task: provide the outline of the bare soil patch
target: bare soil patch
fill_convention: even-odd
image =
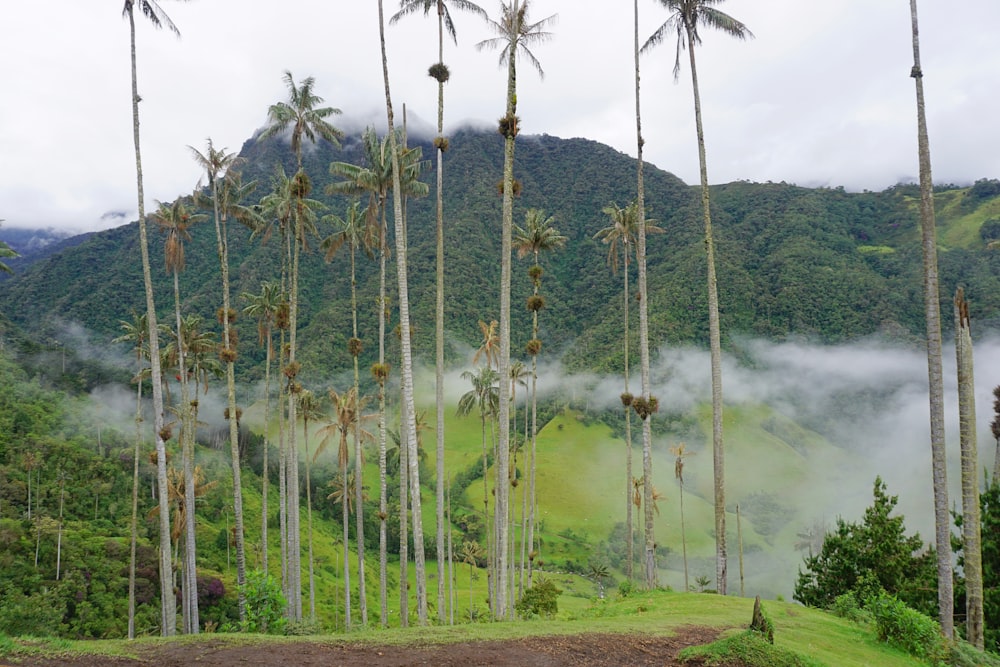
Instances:
[[[104,657],[74,655],[57,658],[34,659],[26,657],[0,658],[0,667],[134,667],[154,665],[158,667],[219,667],[242,666],[317,667],[467,667],[474,666],[565,667],[642,666],[672,667],[681,665],[676,656],[685,647],[710,643],[719,636],[718,628],[683,627],[671,638],[638,634],[589,634],[541,637],[503,641],[466,642],[440,645],[385,646],[373,644],[307,641],[288,643],[256,643],[244,645],[215,641],[207,637],[204,641],[170,643],[142,649],[140,659],[111,659]]]

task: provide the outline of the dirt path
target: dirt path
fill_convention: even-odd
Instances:
[[[270,666],[289,667],[413,667],[419,666],[452,667],[489,666],[545,667],[653,666],[664,667],[680,666],[675,657],[684,647],[709,643],[718,636],[720,630],[713,628],[690,627],[680,629],[674,637],[658,637],[643,635],[592,634],[544,637],[506,641],[471,642],[431,646],[385,646],[313,641],[295,643],[240,645],[211,641],[170,644],[144,649],[140,660],[126,659],[112,660],[90,656],[74,656],[58,659],[0,658],[0,667],[144,667],[190,667]]]

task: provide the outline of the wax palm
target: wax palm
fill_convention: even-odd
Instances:
[[[483,514],[487,527],[487,551],[492,569],[495,555],[492,546],[490,522],[488,477],[489,459],[486,430],[487,419],[494,420],[498,414],[500,395],[499,384],[500,374],[488,365],[479,368],[476,372],[466,371],[462,373],[462,378],[471,381],[472,389],[464,394],[459,400],[457,414],[462,417],[471,414],[473,410],[478,408],[481,424],[483,480]],[[493,595],[494,580],[491,576],[489,584],[490,588],[489,594],[491,601],[495,601]]]
[[[911,71],[916,93],[920,203],[921,236],[929,392],[930,440],[932,456],[932,481],[934,502],[939,618],[944,636],[951,638],[954,632],[954,613],[953,576],[950,551],[951,533],[948,499],[946,442],[944,423],[944,386],[942,364],[941,324],[936,224],[934,207],[933,184],[923,85],[923,76],[920,59],[918,19],[916,0],[910,0],[913,64]]]
[[[257,139],[264,140],[291,129],[290,139],[291,147],[296,156],[298,170],[302,168],[302,142],[304,137],[312,143],[317,143],[317,136],[338,146],[344,134],[327,120],[333,116],[342,113],[339,109],[328,107],[317,107],[325,100],[314,93],[315,79],[310,76],[300,81],[297,85],[291,72],[286,70],[283,77],[288,93],[288,101],[280,101],[270,106],[268,113],[268,126]]]
[[[714,7],[724,0],[659,0],[671,14],[646,42],[644,50],[659,44],[673,32],[676,36],[676,52],[673,72],[676,81],[679,75],[681,51],[686,48],[689,54],[699,155],[707,266],[713,421],[713,452],[716,547],[716,583],[719,594],[725,594],[727,575],[726,559],[724,458],[722,420],[721,340],[719,317],[718,297],[706,156],[695,54],[695,46],[702,43],[697,29],[702,25],[719,30],[738,39],[747,39],[754,36],[744,24]]]
[[[214,217],[218,256],[221,270],[223,303],[219,318],[223,328],[223,341],[220,356],[226,365],[228,413],[232,416],[237,412],[234,364],[237,354],[235,337],[231,328],[236,313],[230,308],[230,288],[227,233],[226,226],[227,215],[234,204],[239,205],[232,197],[241,195],[228,185],[230,173],[244,161],[235,154],[226,152],[225,148],[217,149],[209,137],[204,154],[188,145],[194,161],[207,173]],[[239,440],[238,427],[235,419],[229,419],[231,469],[233,477],[233,484],[237,581],[240,607],[245,606],[245,597],[242,593],[245,585],[245,552],[241,473],[239,463]]]
[[[488,25],[497,36],[477,43],[477,49],[500,49],[499,64],[507,67],[506,111],[498,127],[505,138],[504,151],[503,193],[501,237],[501,251],[499,357],[498,369],[501,377],[507,377],[510,361],[510,327],[511,251],[513,220],[514,177],[513,173],[515,140],[518,130],[516,82],[516,60],[519,53],[542,75],[542,66],[529,47],[547,40],[552,36],[544,28],[555,19],[551,17],[532,23],[528,19],[529,0],[512,0],[501,4],[501,14],[498,20],[488,20]],[[508,475],[509,463],[507,449],[509,441],[509,396],[505,387],[499,398],[499,442],[496,472],[499,480]],[[505,526],[508,512],[508,490],[506,484],[497,484],[496,511]],[[504,528],[500,533],[498,546],[500,571],[506,571],[508,533]],[[507,606],[507,588],[505,579],[501,579],[498,588],[497,605],[493,609],[494,615],[502,614]]]
[[[189,229],[192,225],[205,219],[204,215],[191,213],[180,198],[169,205],[160,203],[158,209],[151,217],[165,235],[164,251],[166,271],[173,275],[174,301],[177,332],[183,332],[179,283],[179,275],[185,266],[184,243],[191,240]],[[175,350],[179,372],[181,397],[180,414],[181,420],[182,466],[185,477],[185,488],[190,495],[194,493],[193,473],[194,441],[193,419],[188,380],[185,341],[181,334]],[[183,616],[186,633],[198,634],[200,626],[195,575],[196,537],[193,523],[187,527],[183,573],[184,577],[184,608],[188,613]],[[193,507],[193,496],[186,499],[187,503]]]
[[[368,402],[368,397],[359,398],[353,388],[341,394],[332,389],[328,392],[330,402],[330,418],[319,432],[322,438],[314,458],[317,458],[335,438],[338,444],[337,461],[341,476],[341,489],[349,489],[347,477],[350,457],[349,436],[355,432],[358,424],[370,419],[372,415],[361,415]],[[345,616],[346,627],[351,628],[350,580],[349,569],[349,506],[345,502],[342,506],[343,542],[344,554]],[[359,431],[363,438],[372,436],[369,432],[363,429]],[[360,469],[362,461],[356,461],[356,468]]]
[[[278,309],[282,300],[280,286],[277,282],[266,282],[261,285],[260,294],[245,292],[240,297],[249,303],[243,310],[244,314],[257,320],[258,344],[265,346],[265,393],[264,438],[262,472],[261,530],[262,554],[262,571],[268,573],[268,534],[267,527],[268,517],[269,471],[268,459],[269,447],[268,437],[270,420],[270,375],[272,363],[273,345],[272,334]]]
[[[477,365],[482,358],[487,368],[491,368],[498,367],[498,361],[499,351],[498,346],[499,342],[497,334],[498,322],[492,319],[488,325],[481,319],[478,323],[481,334],[481,342],[479,347],[473,357],[472,363]]]
[[[172,32],[179,36],[178,29],[155,0],[124,0],[122,15],[128,19],[130,34],[131,99],[135,156],[140,250],[148,325],[150,332],[149,340],[150,350],[155,444],[157,455],[157,488],[161,510],[159,514],[160,554],[159,560],[161,615],[161,635],[172,636],[176,633],[176,611],[170,576],[171,568],[169,548],[170,520],[167,508],[168,486],[164,440],[160,434],[163,428],[163,406],[162,383],[155,303],[152,286],[152,277],[149,258],[140,144],[139,103],[136,56],[135,9],[140,11],[155,28],[166,27]],[[134,617],[129,624],[129,638],[135,638]]]
[[[132,510],[130,526],[130,550],[129,573],[128,613],[129,637],[134,637],[135,604],[136,551],[137,537],[139,472],[139,458],[142,439],[142,405],[143,359],[148,358],[148,323],[146,314],[133,311],[132,321],[120,321],[120,327],[124,333],[113,340],[112,343],[130,343],[136,351],[136,374],[134,378],[137,388],[136,392],[135,435],[133,458],[132,499]],[[28,504],[30,521],[31,493],[31,477],[29,471],[28,480]]]
[[[315,223],[318,211],[325,207],[321,202],[307,198],[311,192],[311,181],[301,168],[290,180],[279,166],[274,181],[274,190],[261,201],[262,215],[265,220],[274,220],[286,231],[285,239],[291,246],[292,253],[289,294],[288,324],[289,336],[287,362],[283,370],[288,383],[288,423],[294,427],[289,428],[286,448],[286,488],[299,489],[297,448],[295,444],[296,405],[295,394],[299,386],[296,379],[300,365],[295,360],[298,304],[298,277],[301,250],[308,250],[308,238],[316,233]],[[291,492],[288,496],[287,543],[290,598],[289,602],[293,618],[300,620],[302,616],[299,513],[299,495]]]
[[[532,313],[532,336],[526,349],[532,359],[531,382],[532,409],[531,450],[531,462],[528,487],[529,503],[530,508],[526,535],[522,535],[522,554],[522,568],[524,564],[524,552],[534,553],[534,513],[536,505],[536,494],[535,483],[536,473],[537,411],[537,356],[541,349],[538,325],[538,313],[544,306],[544,299],[539,293],[543,270],[540,264],[541,253],[550,252],[563,247],[568,239],[553,226],[554,218],[546,216],[543,210],[531,208],[525,213],[525,226],[514,225],[512,244],[519,258],[532,256],[534,263],[529,272],[533,287],[533,294],[528,300],[527,304]],[[530,583],[530,576],[531,560],[528,561]]]
[[[610,224],[597,232],[594,236],[609,247],[607,261],[614,275],[618,271],[620,254],[622,259],[624,284],[623,291],[624,331],[623,337],[624,357],[624,388],[622,399],[625,414],[626,478],[627,577],[632,578],[634,560],[632,503],[627,499],[631,489],[632,471],[631,408],[632,396],[629,385],[630,367],[630,326],[629,311],[631,298],[629,292],[629,266],[636,244],[639,222],[639,208],[637,199],[623,208],[613,202],[601,210],[609,218]],[[662,228],[656,226],[652,220],[645,220],[645,234],[662,233]]]
[[[675,478],[678,482],[679,486],[679,504],[683,562],[684,570],[684,590],[689,591],[688,569],[683,499],[684,497],[684,486],[683,471],[685,463],[684,459],[692,453],[687,451],[685,443],[680,443],[675,446],[670,448],[669,452],[675,456]]]
[[[429,75],[438,82],[438,97],[437,136],[434,142],[437,160],[436,179],[436,244],[435,371],[437,431],[437,466],[436,485],[437,551],[442,554],[444,546],[444,378],[444,261],[443,184],[443,156],[448,144],[443,128],[444,110],[444,85],[451,75],[444,61],[444,33],[446,29],[457,45],[457,37],[449,7],[471,12],[486,18],[486,13],[481,7],[467,0],[401,0],[401,9],[389,20],[392,25],[404,16],[422,10],[426,17],[433,6],[436,10],[438,21],[438,61],[429,68]],[[444,560],[438,557],[438,615],[441,622],[445,621],[444,586]]]
[[[309,433],[308,426],[309,422],[321,419],[323,415],[320,399],[311,391],[304,390],[297,397],[298,418],[303,421],[303,441],[305,449],[306,471],[307,521],[308,563],[309,589],[309,610],[311,623],[316,621],[315,602],[315,592],[312,515],[311,510],[311,460],[309,446]]]

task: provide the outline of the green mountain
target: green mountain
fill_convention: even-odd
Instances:
[[[728,337],[738,334],[778,339],[804,336],[823,342],[844,341],[880,332],[895,337],[919,337],[923,327],[916,187],[900,185],[881,192],[848,193],[840,189],[812,189],[785,184],[736,182],[712,188],[723,331]],[[546,135],[525,137],[519,142],[516,171],[523,188],[514,213],[518,221],[529,207],[544,208],[569,240],[565,249],[543,258],[546,307],[540,320],[546,353],[558,355],[570,369],[612,370],[621,366],[621,276],[613,276],[606,264],[606,248],[592,236],[608,222],[600,210],[612,201],[623,205],[634,196],[634,160],[606,146],[584,139],[563,139]],[[31,332],[57,338],[67,323],[79,323],[101,344],[117,334],[118,323],[143,304],[135,223],[96,234],[34,263],[0,290],[0,311]],[[447,323],[451,359],[463,358],[462,345],[478,345],[478,322],[498,316],[498,300],[501,138],[494,133],[463,130],[452,136],[445,164]],[[647,171],[648,212],[667,232],[649,239],[650,319],[653,344],[702,343],[707,337],[702,226],[697,189],[652,166]],[[937,196],[943,312],[956,285],[964,283],[977,322],[1000,323],[1000,261],[986,244],[1000,233],[1000,182],[981,181],[971,188],[943,187]],[[346,251],[327,265],[316,252],[305,257],[302,274],[301,357],[307,378],[333,377],[348,367],[349,280]],[[416,352],[430,358],[433,348],[434,195],[407,203],[411,297]],[[214,235],[211,222],[194,227],[180,286],[186,309],[210,320],[221,301]],[[229,230],[234,293],[259,291],[260,282],[278,277],[279,239],[262,246],[238,226]],[[348,201],[323,195],[330,161],[361,162],[359,139],[349,138],[341,150],[325,143],[306,154],[306,166],[315,184],[313,196],[328,203],[331,211],[342,215]],[[243,172],[260,183],[254,197],[266,195],[277,163],[290,170],[294,162],[286,144],[248,140],[240,153],[249,161]],[[375,347],[377,264],[359,257],[360,327],[370,356]],[[169,278],[163,269],[162,237],[152,230],[151,253],[159,307],[165,314],[172,304]],[[240,373],[255,378],[262,353],[249,343],[257,338],[253,322],[242,321]],[[522,350],[530,331],[528,310],[514,307],[512,350]],[[530,291],[527,259],[515,265],[514,304],[523,303]],[[429,158],[434,148],[417,142]],[[321,237],[332,229],[320,223]]]

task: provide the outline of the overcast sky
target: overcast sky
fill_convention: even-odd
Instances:
[[[909,4],[906,0],[730,0],[722,8],[747,24],[757,37],[745,43],[706,31],[697,51],[711,182],[768,181],[879,190],[917,175]],[[385,128],[376,0],[194,0],[190,2],[160,1],[182,32],[181,40],[137,17],[143,155],[147,206],[190,191],[200,177],[186,145],[202,148],[207,137],[235,152],[265,122],[268,105],[285,97],[282,73],[316,77],[316,92],[342,111],[345,130],[371,120]],[[122,0],[39,0],[0,4],[0,216],[11,226],[50,226],[77,230],[109,227],[134,219],[137,208],[131,126],[128,24],[121,16]],[[524,133],[590,138],[635,155],[631,1],[624,0],[532,0],[532,19],[558,14],[551,41],[533,49],[546,71],[543,81],[523,63],[519,78],[519,113]],[[1000,90],[1000,50],[996,46],[1000,1],[965,0],[960,11],[944,0],[921,0],[921,41],[935,182],[965,183],[1000,176],[997,112]],[[673,42],[643,56],[643,115],[647,160],[693,184],[698,178],[690,80],[686,61],[677,85],[672,81]],[[492,35],[477,17],[456,13],[459,44],[447,43],[445,59],[453,74],[446,88],[446,133],[470,121],[492,129],[504,108],[505,76],[494,53],[477,51],[474,44]],[[436,21],[418,14],[386,28],[396,116],[406,102],[412,127],[436,123],[436,84],[425,71],[437,58]],[[668,16],[658,1],[640,0],[640,30],[645,40]],[[495,18],[499,0],[479,3]],[[398,10],[398,0],[385,0],[386,16]]]

